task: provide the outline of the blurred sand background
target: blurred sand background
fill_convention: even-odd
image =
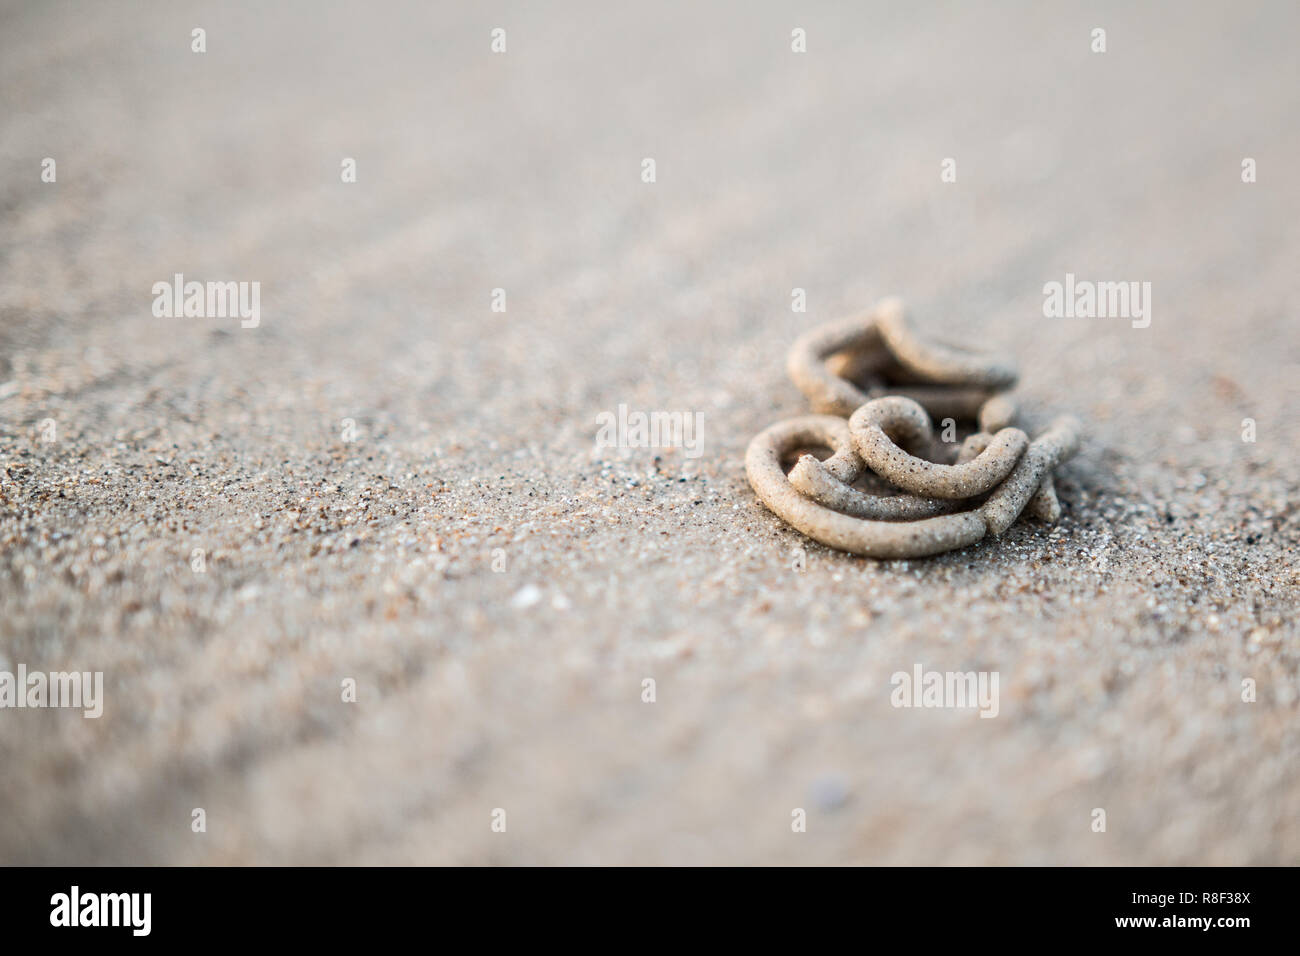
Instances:
[[[0,863],[769,863],[1224,864],[1300,862],[1300,384],[1300,188],[1300,10],[1294,3],[1018,4],[47,3],[0,6],[0,670],[103,670],[106,713],[0,710]],[[1066,516],[933,560],[876,564],[810,544],[758,505],[742,473],[743,448],[761,427],[807,409],[782,368],[800,330],[866,308],[886,293],[905,296],[923,333],[1013,351],[1022,365],[1021,402],[1032,415],[1071,410],[1090,427],[1083,451],[1056,479]],[[262,324],[152,316],[152,284],[174,275],[261,282]],[[1067,274],[1153,283],[1153,321],[1042,318],[1042,286]],[[998,671],[1001,714],[891,708],[889,675],[913,668]],[[597,414],[618,407],[703,413],[704,453],[596,450]],[[340,183],[342,158],[357,159],[358,183]],[[507,29],[507,53],[489,52],[492,28]],[[1107,53],[1090,52],[1090,30],[1107,29]],[[792,288],[807,289],[808,313],[790,311]],[[807,54],[790,52],[792,28],[807,30]],[[40,182],[42,158],[57,159],[57,183]],[[943,158],[957,160],[957,183],[939,182]],[[207,30],[207,53],[190,52],[192,28]],[[1257,160],[1258,183],[1241,182],[1242,158]],[[807,810],[807,833],[791,833],[791,809]],[[640,181],[642,158],[657,160],[657,183]],[[488,308],[496,287],[507,289],[507,313]]]

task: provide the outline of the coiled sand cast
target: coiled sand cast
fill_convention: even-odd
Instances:
[[[1075,417],[1062,416],[1033,438],[1014,425],[1018,410],[1006,392],[1019,378],[1013,360],[924,341],[909,328],[901,301],[887,298],[864,316],[814,329],[796,340],[788,358],[788,371],[817,413],[774,424],[752,439],[745,458],[750,485],[766,506],[798,531],[830,547],[873,558],[916,558],[968,546],[988,535],[1002,535],[1022,513],[1053,523],[1061,514],[1052,477],[1053,469],[1077,451],[1081,428]],[[933,422],[973,420],[979,428],[960,443],[935,441]],[[859,480],[873,476],[880,492],[858,488]],[[831,451],[824,460],[806,452],[816,447]]]

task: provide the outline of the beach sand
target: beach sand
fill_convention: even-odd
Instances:
[[[103,717],[66,709],[0,709],[0,863],[881,864],[1295,864],[1300,862],[1300,397],[1297,7],[1291,3],[902,5],[608,4],[157,5],[5,3],[0,51],[0,669],[104,672]],[[783,370],[795,337],[892,294],[904,296],[923,335],[1014,354],[1030,421],[1069,412],[1086,424],[1084,444],[1055,480],[1064,515],[1054,527],[1023,520],[1002,537],[932,559],[877,563],[814,545],[763,508],[744,479],[743,452],[755,433],[809,408]],[[1043,286],[1077,279],[1151,282],[1150,327],[1121,318],[1045,318]],[[999,712],[893,707],[891,676],[915,669],[997,674]],[[597,449],[598,416],[619,408],[701,414],[699,448]],[[155,317],[153,285],[186,280],[260,282],[260,317]]]

